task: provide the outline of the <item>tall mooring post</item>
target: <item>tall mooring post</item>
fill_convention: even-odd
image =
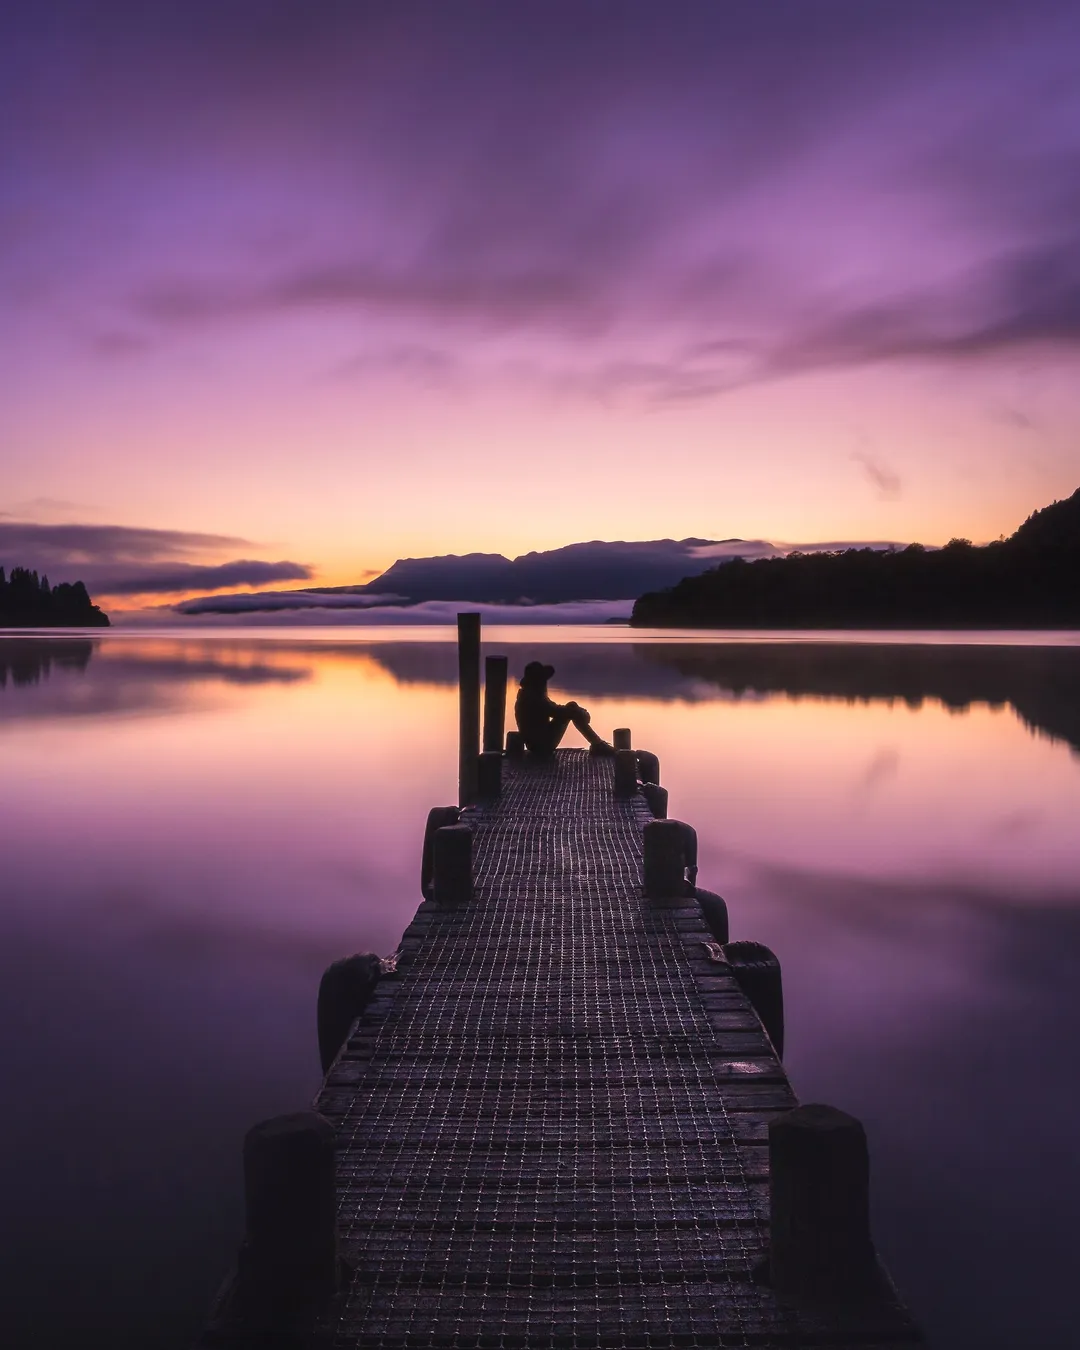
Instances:
[[[480,747],[480,639],[481,619],[479,613],[459,613],[457,617],[458,640],[459,694],[459,804],[464,807],[475,801],[477,794],[477,764]]]
[[[502,655],[490,655],[485,658],[483,745],[483,751],[503,753],[504,737],[508,658]]]

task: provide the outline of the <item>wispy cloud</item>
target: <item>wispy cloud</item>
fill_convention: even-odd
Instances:
[[[238,537],[200,532],[80,523],[48,524],[24,521],[2,521],[0,525],[0,551],[6,553],[20,549],[28,549],[40,556],[53,556],[72,561],[107,559],[131,561],[149,561],[250,545],[251,541]]]
[[[197,42],[165,7],[101,0],[94,25],[52,25],[25,6],[3,77],[24,166],[37,192],[42,162],[66,166],[65,192],[85,187],[97,229],[113,228],[130,247],[95,253],[69,310],[84,340],[104,357],[135,357],[171,334],[320,317],[358,330],[324,352],[323,367],[441,382],[458,362],[478,379],[491,376],[492,334],[523,347],[512,356],[573,393],[668,406],[707,399],[744,384],[876,362],[953,361],[1044,342],[1074,347],[1080,325],[1080,282],[1075,225],[1080,194],[1080,137],[1071,61],[1079,24],[1070,0],[961,0],[882,7],[837,0],[765,6],[686,5],[676,24],[653,4],[624,0],[614,27],[604,6],[523,3],[471,9],[329,6],[314,16],[279,7],[254,25],[247,7],[195,3]],[[58,210],[48,194],[5,236],[20,276],[64,288],[87,228],[83,216]],[[232,164],[249,164],[242,191],[234,190]],[[219,154],[204,153],[209,128]]]
[[[313,572],[309,566],[288,560],[263,561],[246,558],[219,562],[208,561],[206,555],[254,547],[251,541],[239,537],[196,532],[75,523],[53,525],[0,519],[0,566],[27,566],[49,575],[51,582],[82,580],[95,595],[122,597],[143,594],[161,594],[262,585],[276,581],[311,579]]]
[[[886,500],[896,499],[901,495],[902,482],[899,476],[878,456],[867,450],[858,450],[852,453],[852,459],[860,464],[866,476],[876,489],[879,496]]]
[[[170,563],[147,565],[135,571],[129,570],[116,575],[102,574],[96,580],[97,589],[104,595],[125,596],[156,593],[163,594],[197,590],[222,590],[244,585],[254,586],[276,581],[310,579],[313,574],[309,566],[288,561],[266,562],[255,560],[237,560],[221,564],[205,566]]]
[[[161,324],[189,324],[262,317],[275,313],[342,308],[419,318],[426,321],[467,322],[493,329],[555,325],[586,331],[602,327],[609,317],[586,273],[563,269],[525,268],[469,270],[458,261],[456,265],[395,271],[374,261],[341,259],[246,283],[227,277],[191,277],[158,284],[136,297],[135,308],[140,314]]]

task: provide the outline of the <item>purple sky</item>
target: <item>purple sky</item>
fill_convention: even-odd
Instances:
[[[1,520],[163,531],[141,562],[190,589],[294,580],[357,581],[402,555],[487,550],[513,554],[588,538],[989,539],[1080,482],[1080,6],[1043,0],[707,3],[277,3],[33,2],[9,4],[0,23]],[[136,575],[100,549],[88,561],[117,581]]]

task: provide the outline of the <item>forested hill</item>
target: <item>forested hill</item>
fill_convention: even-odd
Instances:
[[[915,544],[900,550],[855,549],[749,561],[737,559],[680,582],[671,589],[645,594],[635,602],[631,622],[633,626],[768,628],[906,628],[932,627],[1003,628],[1080,627],[1080,491],[1035,513],[1008,539],[979,547],[959,538],[937,551]]]
[[[82,581],[50,586],[47,577],[25,568],[13,568],[9,578],[0,566],[0,627],[90,627],[109,626],[108,616],[92,602]]]

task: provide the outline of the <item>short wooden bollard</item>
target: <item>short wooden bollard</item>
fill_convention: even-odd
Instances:
[[[724,945],[724,955],[731,967],[735,979],[757,1013],[779,1057],[783,1057],[784,1037],[784,1013],[781,966],[775,955],[766,945],[750,941],[738,941]]]
[[[646,824],[643,831],[643,878],[645,895],[653,900],[686,895],[685,869],[686,865],[685,843],[686,837],[684,823],[676,820],[655,820]]]
[[[613,731],[612,744],[616,750],[630,750],[632,745],[631,730],[628,728],[617,728]]]
[[[518,731],[511,731],[506,733],[506,753],[507,757],[517,759],[523,757],[526,749],[523,734]]]
[[[337,1278],[335,1167],[335,1132],[327,1119],[311,1111],[275,1117],[251,1127],[244,1140],[244,1171],[246,1238],[239,1265],[240,1290],[247,1300],[267,1312],[297,1308],[333,1292]]]
[[[640,778],[643,784],[660,784],[660,767],[658,757],[651,752],[640,750],[636,752],[638,764],[638,770]]]
[[[499,751],[485,751],[479,756],[478,767],[478,797],[480,801],[497,799],[501,792],[501,776],[503,756]]]
[[[433,807],[428,813],[422,850],[421,873],[421,893],[426,898],[431,898],[434,872],[434,834],[441,827],[457,823],[460,816],[460,808],[455,806]]]
[[[471,901],[473,893],[472,864],[472,830],[467,826],[458,824],[445,826],[435,831],[433,839],[433,898],[437,904],[457,904]]]
[[[876,1283],[876,1260],[870,1232],[869,1211],[869,1159],[864,1129],[857,1119],[828,1105],[807,1104],[774,1118],[769,1125],[771,1247],[770,1252],[770,1281],[778,1294],[793,1301],[824,1302],[857,1301],[872,1291]]]
[[[363,1012],[373,993],[381,974],[381,964],[378,956],[371,953],[354,954],[334,962],[325,970],[320,983],[317,1002],[317,1031],[322,1072],[326,1074],[348,1035],[352,1025]]]
[[[655,819],[667,819],[669,799],[668,790],[654,783],[645,783],[640,789]]]
[[[616,798],[623,799],[632,798],[638,791],[637,760],[635,753],[630,749],[616,751],[614,758],[614,794]]]
[[[694,892],[704,919],[715,940],[722,945],[727,944],[729,940],[729,920],[726,902],[720,895],[701,888],[695,888]]]
[[[493,655],[485,657],[484,706],[482,749],[486,752],[502,752],[503,746],[508,660],[506,656]]]

